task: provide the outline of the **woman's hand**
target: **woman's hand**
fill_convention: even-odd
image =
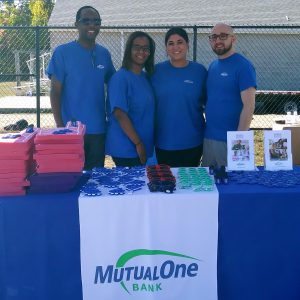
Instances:
[[[136,144],[136,150],[138,154],[141,164],[146,164],[147,159],[146,150],[142,142],[140,142]]]
[[[139,158],[142,164],[145,164],[147,159],[146,151],[145,147],[139,137],[131,121],[126,112],[125,112],[118,108],[114,108],[114,115],[121,127],[124,132],[128,137],[131,141],[131,142],[135,144],[136,150]]]

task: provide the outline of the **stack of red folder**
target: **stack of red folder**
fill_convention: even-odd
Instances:
[[[34,137],[39,129],[32,129],[30,130],[24,130],[20,133],[0,134],[0,196],[9,195],[24,195],[26,192],[26,187],[29,186],[29,182],[27,178],[34,170],[33,156],[34,142]]]
[[[66,127],[62,128],[46,129],[41,129],[37,134],[34,140],[35,146],[35,152],[34,156],[37,166],[37,173],[69,172],[82,172],[84,164],[84,149],[83,145],[84,141],[85,126],[79,122],[76,122],[76,127],[68,123]]]
[[[30,193],[37,193],[65,192],[70,190],[75,186],[82,174],[84,163],[84,140],[85,126],[79,122],[75,124],[68,123],[66,127],[62,128],[46,129],[41,129],[36,136],[34,140],[35,148],[34,158],[36,163],[36,173],[30,176]]]

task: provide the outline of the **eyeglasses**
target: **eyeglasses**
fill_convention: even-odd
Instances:
[[[225,33],[221,33],[219,35],[215,34],[212,34],[208,36],[208,37],[210,41],[216,41],[218,38],[223,41],[224,40],[225,40],[230,36],[232,36],[232,34]]]
[[[81,18],[83,19],[79,19],[78,22],[83,24],[84,25],[91,25],[100,26],[101,24],[101,22],[102,20],[98,18],[93,19],[85,18]]]
[[[150,48],[146,46],[134,45],[133,44],[132,49],[133,51],[138,52],[142,51],[144,53],[150,53]]]

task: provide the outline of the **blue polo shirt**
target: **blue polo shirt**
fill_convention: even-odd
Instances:
[[[208,70],[207,87],[207,102],[205,110],[206,122],[205,138],[222,141],[227,141],[227,131],[236,131],[238,127],[240,115],[243,107],[241,96],[241,92],[251,87],[256,87],[256,72],[251,62],[241,55],[236,53],[225,59],[219,59],[212,62]]]
[[[147,76],[144,72],[138,75],[122,67],[111,79],[108,88],[110,112],[108,126],[106,142],[106,153],[114,157],[127,158],[134,158],[138,157],[136,147],[123,131],[113,113],[115,108],[118,108],[127,113],[127,114],[131,121],[134,128],[145,146],[147,157],[151,157],[153,154],[154,126],[154,109],[155,107],[153,91]]]
[[[63,123],[65,123],[73,119],[79,120],[86,125],[86,132],[90,134],[100,134],[106,131],[105,93],[104,85],[110,78],[115,71],[110,55],[107,49],[97,44],[94,49],[89,49],[83,48],[77,41],[58,46],[55,50],[49,64],[47,71],[49,78],[53,75],[62,84],[61,107]]]
[[[154,74],[151,79],[154,91],[156,103],[155,134],[155,145],[159,148],[165,150],[182,150],[192,148],[203,144],[204,128],[204,121],[202,104],[205,98],[205,87],[207,71],[201,64],[194,62],[189,62],[187,66],[182,68],[175,68],[169,61],[165,61],[156,65]]]

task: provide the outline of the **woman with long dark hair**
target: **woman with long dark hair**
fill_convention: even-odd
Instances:
[[[167,53],[169,60],[156,65],[154,74],[152,78],[152,82],[156,99],[156,124],[155,137],[156,135],[155,148],[156,156],[159,163],[167,164],[173,167],[185,167],[190,166],[195,167],[199,165],[202,154],[202,150],[204,131],[204,124],[203,107],[205,96],[205,85],[207,72],[204,66],[196,62],[188,61],[187,56],[189,45],[188,33],[182,27],[173,27],[165,34],[165,44]]]
[[[147,33],[140,31],[136,31],[131,34],[127,41],[121,69],[111,78],[108,89],[109,101],[109,118],[106,143],[106,153],[111,156],[117,166],[131,166],[144,165],[148,157],[152,157],[153,151],[154,127],[154,109],[155,105],[153,92],[149,80],[149,76],[154,72],[154,62],[155,44],[153,40]]]

